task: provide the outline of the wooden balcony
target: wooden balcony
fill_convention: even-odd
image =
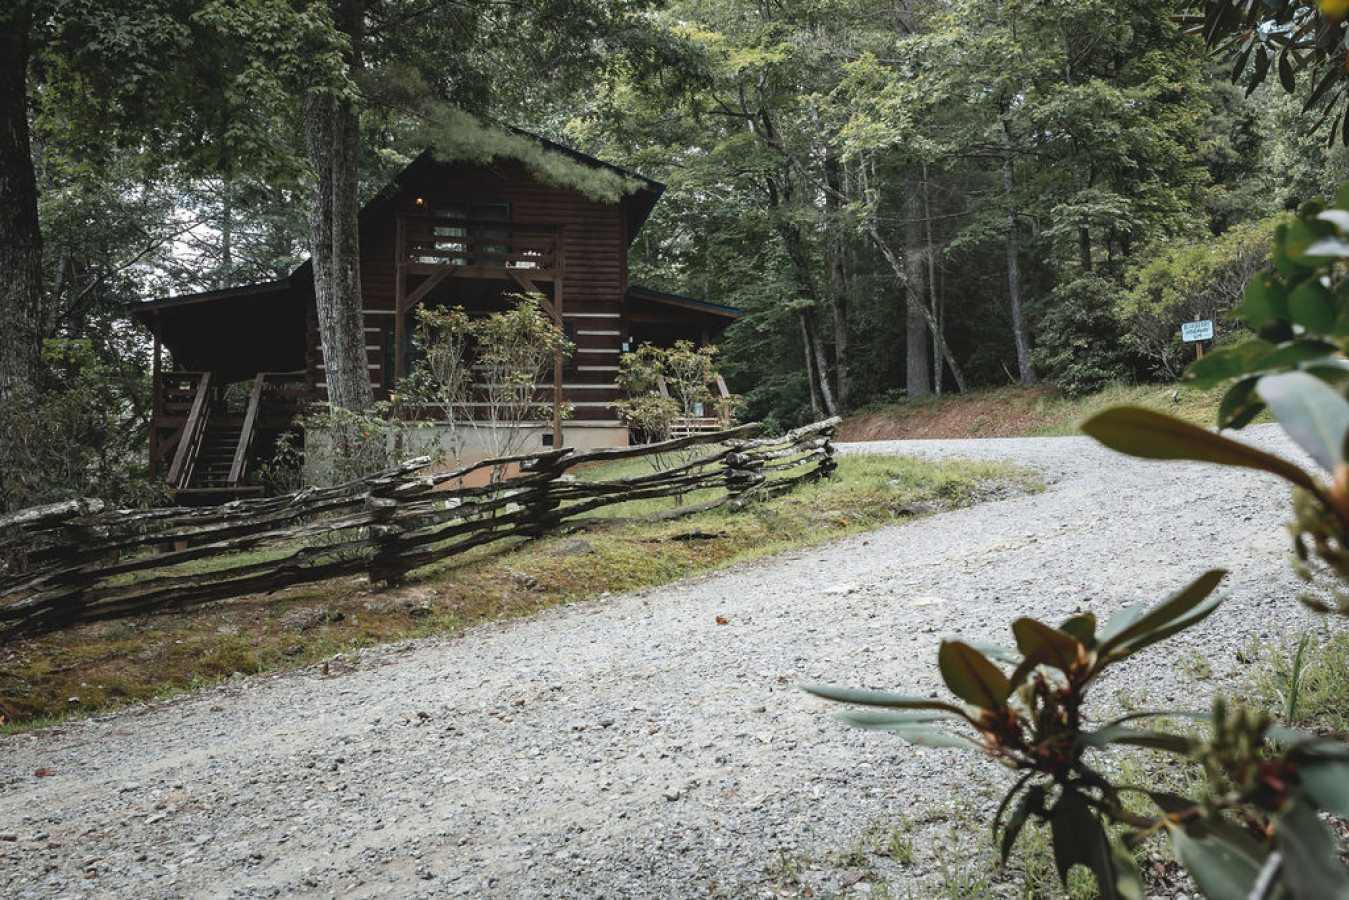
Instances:
[[[503,221],[472,220],[427,214],[403,216],[399,220],[398,262],[401,272],[407,275],[439,275],[450,267],[455,275],[476,278],[519,280],[520,275],[534,282],[552,282],[560,269],[561,226]]]

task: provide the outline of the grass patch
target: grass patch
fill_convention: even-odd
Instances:
[[[398,589],[379,589],[356,577],[294,588],[270,596],[252,595],[191,610],[83,626],[44,636],[14,640],[0,648],[0,730],[15,730],[213,684],[236,676],[296,668],[364,647],[435,635],[453,635],[482,622],[531,614],[553,606],[654,586],[702,572],[1018,490],[1039,489],[1026,473],[1001,464],[871,457],[841,457],[835,477],[735,513],[718,510],[672,522],[624,526],[477,549],[417,571]]]
[[[1328,629],[1307,632],[1267,643],[1251,638],[1238,653],[1237,659],[1249,667],[1241,699],[1251,705],[1270,709],[1284,725],[1325,733],[1349,733],[1349,632]]]

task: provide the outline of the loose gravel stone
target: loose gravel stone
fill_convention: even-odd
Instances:
[[[88,897],[473,896],[500,897],[773,896],[807,886],[816,895],[866,895],[874,880],[853,862],[829,864],[828,851],[855,845],[868,823],[953,809],[952,794],[970,795],[981,816],[994,807],[1007,774],[986,760],[950,749],[909,747],[886,735],[847,729],[795,685],[809,681],[942,695],[934,651],[944,634],[1006,642],[1011,619],[1028,614],[1054,623],[1086,607],[1105,615],[1126,603],[1156,601],[1211,567],[1228,567],[1227,602],[1207,624],[1119,668],[1099,692],[1107,708],[1125,694],[1203,710],[1214,690],[1237,685],[1243,669],[1236,652],[1250,639],[1275,640],[1319,621],[1294,600],[1299,585],[1288,567],[1287,489],[1262,473],[1128,460],[1083,438],[850,444],[843,451],[1007,459],[1038,470],[1048,489],[925,518],[658,588],[478,628],[456,637],[373,650],[300,672],[238,679],[209,691],[0,740],[0,895],[11,898]],[[928,897],[939,883],[922,846],[952,841],[952,824],[915,832],[915,862],[892,867],[893,893]],[[1213,674],[1198,682],[1170,662],[1202,653]],[[1278,430],[1258,427],[1246,437],[1268,449],[1288,448]]]

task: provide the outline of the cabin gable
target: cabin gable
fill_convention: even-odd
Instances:
[[[617,419],[609,404],[619,398],[614,384],[623,337],[622,308],[627,287],[628,204],[598,202],[573,189],[543,184],[515,160],[495,165],[424,162],[363,218],[361,227],[363,304],[367,351],[374,387],[386,394],[408,367],[396,351],[411,329],[410,306],[402,312],[402,338],[396,301],[416,296],[417,302],[463,306],[472,315],[484,315],[505,308],[509,296],[532,287],[561,306],[562,325],[577,349],[566,370],[564,389],[576,415],[569,425],[613,425]],[[442,264],[458,269],[417,296]],[[542,260],[551,244],[555,257],[546,269]],[[417,254],[429,241],[438,257]]]

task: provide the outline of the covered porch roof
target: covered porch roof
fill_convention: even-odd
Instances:
[[[150,330],[171,353],[178,368],[193,371],[211,371],[224,383],[253,377],[257,372],[291,372],[305,369],[305,337],[307,305],[305,292],[294,288],[293,278],[166,298],[135,304],[130,313]]]
[[[744,312],[740,308],[633,285],[628,288],[625,299],[625,306],[636,313],[645,312],[659,317],[705,320],[719,327],[723,327],[741,316]]]

